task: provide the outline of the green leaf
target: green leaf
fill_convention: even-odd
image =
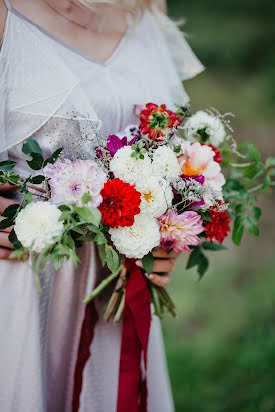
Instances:
[[[235,244],[235,245],[240,246],[243,234],[244,228],[243,219],[245,218],[242,216],[238,216],[235,218],[234,225],[232,236],[232,239]]]
[[[8,239],[9,237],[9,240],[15,248],[16,249],[21,249],[22,247],[22,245],[20,241],[19,241],[15,232],[13,228],[10,233]]]
[[[8,171],[12,169],[16,166],[17,163],[13,161],[9,160],[4,161],[0,162],[0,170],[4,171]]]
[[[154,258],[152,252],[149,252],[147,255],[142,258],[143,267],[146,273],[148,273],[150,275],[152,273],[154,265]]]
[[[70,207],[66,205],[60,205],[58,208],[59,210],[63,212],[67,211],[71,211]]]
[[[265,164],[267,168],[274,167],[275,167],[275,157],[268,157],[266,160]]]
[[[97,227],[93,225],[88,225],[87,228],[88,230],[94,233],[98,233],[100,229]]]
[[[62,266],[64,262],[64,256],[58,255],[53,258],[53,263],[56,271],[58,271]]]
[[[39,145],[34,139],[30,138],[29,138],[27,142],[23,144],[22,149],[22,151],[24,154],[33,156],[34,152],[36,154],[39,154],[43,159],[43,153]]]
[[[248,154],[251,159],[252,160],[257,163],[261,160],[261,155],[258,149],[251,143],[249,143],[248,146]]]
[[[26,204],[28,204],[32,201],[33,195],[31,192],[27,191],[24,198]]]
[[[244,171],[243,176],[244,178],[253,179],[254,179],[260,176],[265,172],[265,168],[264,165],[258,164],[252,164],[251,166]]]
[[[102,266],[104,267],[106,263],[106,256],[105,245],[97,245],[98,249],[99,257],[101,261]]]
[[[209,265],[209,261],[207,257],[202,253],[199,255],[198,268],[198,272],[201,279],[207,270]]]
[[[214,242],[204,241],[202,244],[203,249],[207,250],[216,251],[226,250],[227,248],[224,246],[216,242]]]
[[[50,156],[50,157],[45,160],[44,165],[45,167],[47,163],[51,163],[51,164],[55,163],[55,162],[58,158],[60,154],[63,150],[64,148],[62,147],[58,149]]]
[[[42,168],[44,161],[44,159],[42,155],[38,153],[31,153],[32,160],[27,160],[27,164],[34,170],[40,170]]]
[[[197,265],[198,264],[198,260],[201,253],[200,247],[198,246],[192,250],[192,251],[189,256],[189,258],[187,262],[186,269],[189,269]]]
[[[45,179],[46,178],[42,175],[39,175],[32,177],[30,180],[31,183],[36,184],[41,184]]]
[[[9,206],[3,211],[2,216],[6,217],[11,218],[11,219],[15,217],[18,210],[21,206],[20,204],[13,204]]]
[[[14,223],[13,219],[8,218],[6,219],[5,219],[1,221],[0,222],[0,230],[3,230],[9,228],[11,225],[12,227]]]
[[[69,247],[70,249],[74,249],[75,247],[75,243],[73,239],[70,235],[66,234],[64,236],[63,234],[62,240],[62,244]]]
[[[238,214],[245,212],[247,209],[247,205],[245,204],[239,204],[235,206],[235,212]]]
[[[250,209],[254,216],[257,220],[261,217],[262,212],[260,208],[253,205],[250,208]]]
[[[94,241],[94,242],[98,244],[98,245],[107,243],[107,240],[105,236],[102,232],[100,232],[95,236]]]
[[[84,234],[83,230],[78,227],[75,227],[71,229],[72,231],[81,235],[85,235]]]
[[[245,221],[244,219],[244,224],[247,230],[252,234],[256,236],[258,236],[260,232],[259,229],[259,228],[255,220],[250,216],[246,216]]]
[[[92,198],[91,197],[88,193],[84,193],[84,195],[83,195],[81,200],[83,204],[86,204],[90,202]]]
[[[109,269],[112,273],[115,273],[118,267],[119,263],[119,259],[118,255],[114,249],[113,248],[113,247],[107,244],[105,245],[106,261],[107,265]]]
[[[94,225],[98,227],[101,221],[101,214],[99,210],[95,208],[89,207],[79,207],[75,209],[75,211],[79,216],[80,218],[88,223],[92,223]]]

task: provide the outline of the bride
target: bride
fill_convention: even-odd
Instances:
[[[45,154],[60,146],[59,137],[70,122],[68,114],[79,113],[95,120],[100,119],[105,133],[123,130],[128,125],[137,123],[133,110],[134,105],[148,102],[165,103],[172,108],[174,103],[189,100],[180,82],[194,76],[203,69],[176,26],[165,14],[164,0],[0,0],[0,36],[1,40],[0,63],[0,157],[14,159],[22,177],[29,173],[21,151],[22,143],[31,136],[37,139]],[[71,411],[75,388],[75,370],[83,321],[86,314],[82,301],[103,275],[94,246],[86,245],[79,250],[81,263],[76,271],[71,262],[67,262],[58,273],[49,265],[42,275],[43,293],[39,295],[34,285],[32,273],[27,263],[19,263],[8,260],[12,247],[8,239],[8,232],[3,230],[0,234],[0,366],[0,410],[4,412],[54,412]],[[102,321],[102,305],[97,301],[96,308],[99,315],[90,349],[91,355],[84,369],[79,408],[74,406],[73,411],[116,412],[121,336],[121,328]],[[148,412],[168,412],[174,410],[167,373],[159,322],[153,315],[148,353]],[[169,273],[174,269],[174,257],[160,250],[156,254],[156,263],[150,281],[162,287],[170,283]],[[13,188],[6,185],[1,187],[0,212],[15,201]],[[128,412],[137,412],[129,405]],[[81,115],[75,121],[81,123]]]

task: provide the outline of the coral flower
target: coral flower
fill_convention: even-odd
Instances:
[[[198,213],[191,211],[186,211],[179,215],[176,210],[165,212],[165,214],[162,217],[158,219],[159,227],[161,238],[160,246],[164,247],[168,252],[172,249],[177,252],[186,251],[190,251],[189,246],[195,246],[200,243],[200,239],[197,235],[201,233],[205,230],[202,223],[203,223]]]
[[[221,167],[214,159],[215,153],[208,145],[202,145],[198,142],[192,143],[190,141],[186,141],[181,144],[181,149],[185,156],[181,156],[178,160],[181,168],[182,175],[187,176],[203,175],[204,179],[205,179],[204,186],[208,188],[208,193],[204,197],[206,205],[211,205],[213,198],[218,199],[222,199],[222,187],[226,181],[221,171]]]
[[[100,204],[98,208],[102,214],[102,219],[103,223],[113,228],[128,226],[132,226],[134,222],[134,216],[140,213],[141,194],[132,186],[128,183],[126,183],[117,178],[112,180],[108,180],[101,191],[101,195],[103,199],[102,203]]]
[[[168,133],[170,129],[176,127],[180,125],[180,120],[176,113],[166,109],[166,105],[159,106],[153,103],[146,104],[146,108],[141,111],[140,116],[140,127],[143,134],[148,134],[150,139],[160,140],[164,136]]]
[[[214,207],[210,208],[209,213],[211,218],[211,222],[207,222],[206,227],[205,225],[206,233],[206,238],[211,241],[216,240],[221,244],[230,231],[230,219],[227,213],[227,210],[219,211],[217,207]],[[223,202],[219,202],[219,205],[223,205]]]

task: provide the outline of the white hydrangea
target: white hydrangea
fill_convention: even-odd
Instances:
[[[141,193],[141,203],[140,208],[142,213],[150,215],[155,218],[157,218],[164,214],[167,210],[172,205],[173,193],[171,187],[169,183],[163,179],[159,180],[154,177],[152,177],[142,182],[134,187]]]
[[[167,146],[161,146],[154,152],[153,159],[153,175],[157,177],[164,178],[174,178],[180,175],[180,167],[175,152]]]
[[[147,153],[144,155],[144,159],[137,159],[131,156],[133,152],[130,146],[125,146],[117,151],[110,163],[110,169],[114,174],[115,178],[118,178],[133,185],[147,178],[152,175],[152,165],[151,160]]]
[[[130,227],[125,227],[111,228],[109,232],[111,236],[111,239],[114,245],[119,252],[129,258],[141,259],[150,252],[153,248],[158,246],[160,242],[160,238],[159,227],[156,219],[155,219],[150,216],[142,214],[138,214],[140,215],[136,215],[134,224]]]
[[[188,139],[191,139],[196,136],[199,130],[205,129],[206,133],[209,137],[209,143],[217,147],[223,142],[226,136],[226,131],[221,119],[216,116],[213,116],[208,113],[204,111],[198,111],[192,116],[187,120],[184,126],[185,134]]]
[[[19,213],[16,219],[14,229],[18,239],[24,247],[29,249],[32,251],[39,253],[53,242],[53,238],[61,235],[63,228],[63,222],[59,221],[62,212],[54,205],[47,202],[38,201],[29,204],[23,209]]]

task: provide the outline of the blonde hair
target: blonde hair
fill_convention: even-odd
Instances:
[[[160,0],[73,0],[75,4],[81,5],[88,8],[93,9],[94,4],[97,3],[113,4],[130,13],[135,16],[138,12],[143,14],[147,9],[151,10],[160,3]]]

